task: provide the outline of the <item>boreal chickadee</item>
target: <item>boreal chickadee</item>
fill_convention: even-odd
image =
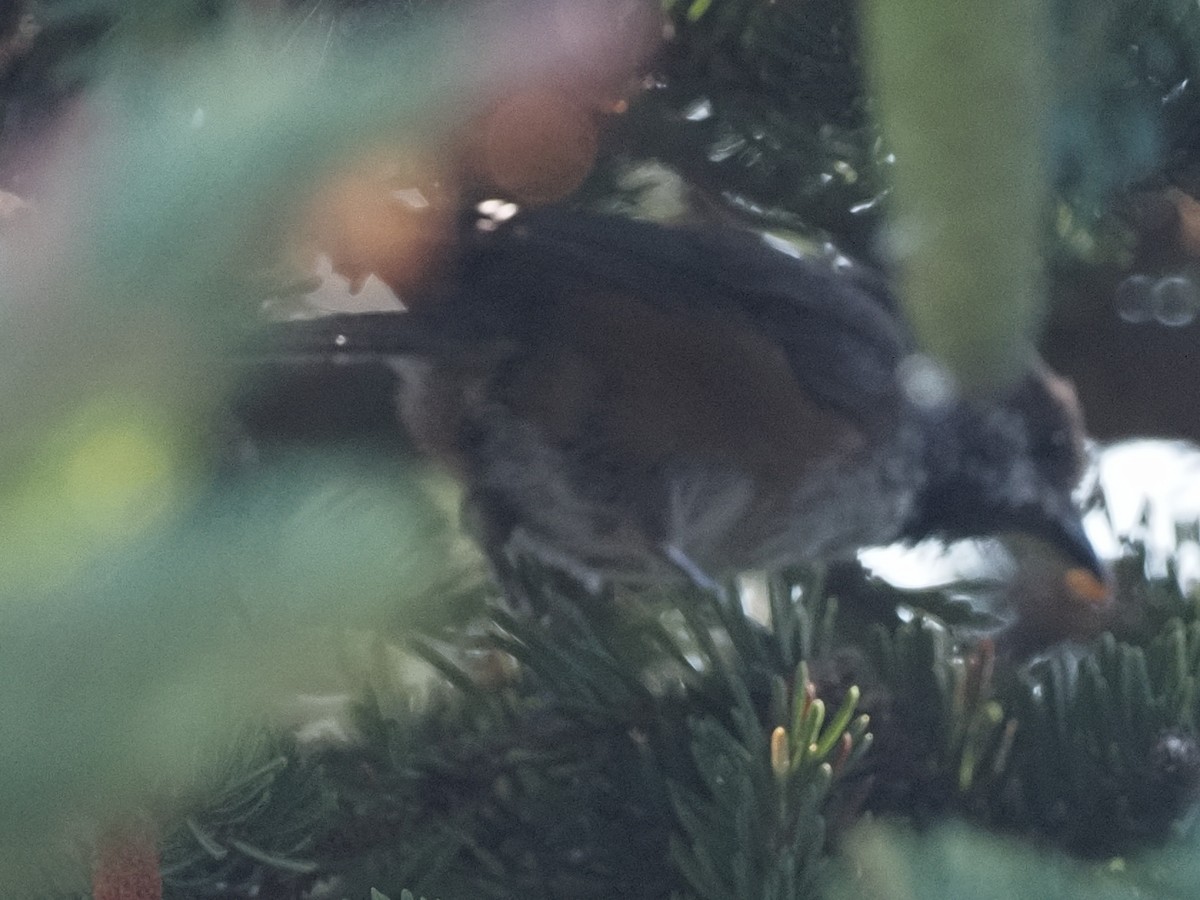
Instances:
[[[861,547],[935,535],[950,539],[1015,531],[1042,537],[1099,580],[1105,572],[1082,528],[1071,494],[1083,464],[1083,424],[1070,386],[1036,363],[1000,397],[962,397],[934,364],[919,355],[882,280],[860,267],[809,260],[758,234],[730,228],[679,228],[553,207],[521,212],[506,221],[467,224],[445,277],[406,299],[405,312],[346,315],[276,324],[256,338],[256,354],[284,360],[385,364],[398,375],[398,415],[421,447],[448,463],[466,484],[468,508],[484,547],[498,564],[528,553],[588,580],[657,580],[686,574],[703,580],[743,569],[847,557]]]

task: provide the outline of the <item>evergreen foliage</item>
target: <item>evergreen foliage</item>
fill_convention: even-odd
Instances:
[[[175,833],[162,845],[162,873],[172,895],[181,898],[278,896],[295,884],[317,874],[320,865],[312,858],[317,837],[324,833],[336,810],[336,799],[311,756],[301,753],[291,739],[248,738],[236,748],[240,752],[212,774],[211,787],[183,804],[190,810]]]
[[[869,871],[850,887],[833,851],[847,841],[852,859],[874,840],[902,852],[996,855],[997,865],[1022,851],[957,830],[918,840],[885,830],[868,839],[849,829],[868,808],[908,822],[968,820],[1085,857],[1105,858],[1158,845],[1182,826],[1200,783],[1195,717],[1195,602],[1169,578],[1133,573],[1126,558],[1125,575],[1159,594],[1158,624],[1145,650],[1106,634],[1085,646],[1060,648],[1025,665],[995,652],[990,639],[962,641],[932,613],[846,632],[830,615],[832,600],[820,580],[775,578],[770,593],[773,622],[764,627],[720,595],[593,596],[553,573],[523,569],[536,619],[493,607],[484,624],[419,640],[412,649],[438,672],[442,685],[427,705],[404,712],[403,696],[366,695],[354,716],[359,740],[347,745],[320,745],[258,763],[205,809],[184,819],[165,843],[167,897],[256,896],[270,883],[276,897],[366,896],[372,887],[394,896],[406,888],[443,898],[598,897],[805,897],[871,888]],[[1032,865],[1053,870],[1066,896],[1099,879],[1118,897],[1133,886],[1175,880],[1187,854],[1169,848],[1124,872],[1040,855]],[[867,690],[844,684],[851,671]],[[333,893],[305,893],[326,882]],[[896,590],[893,605],[912,598]]]

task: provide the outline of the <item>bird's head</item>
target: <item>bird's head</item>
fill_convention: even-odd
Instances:
[[[1038,365],[1000,397],[985,399],[952,397],[922,409],[927,479],[916,513],[905,532],[909,539],[938,536],[950,539],[1010,533],[1028,534],[1049,542],[1071,562],[1102,582],[1108,577],[1082,527],[1081,515],[1072,495],[1085,466],[1083,419],[1071,384]]]

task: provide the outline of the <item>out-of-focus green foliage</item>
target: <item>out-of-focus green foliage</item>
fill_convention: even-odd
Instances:
[[[0,774],[0,893],[21,893],[20,876],[56,857],[62,827],[112,817],[166,791],[189,773],[196,753],[221,744],[234,727],[298,690],[328,687],[337,673],[338,636],[345,627],[391,627],[438,613],[424,607],[431,585],[458,566],[441,506],[428,495],[418,472],[385,461],[306,458],[278,461],[230,482],[213,463],[229,436],[213,421],[238,371],[232,352],[258,314],[253,275],[276,260],[284,233],[323,175],[376,141],[429,141],[469,112],[486,84],[538,70],[566,52],[533,17],[509,35],[510,20],[464,24],[435,18],[341,61],[336,73],[321,72],[325,34],[298,26],[282,45],[268,21],[233,9],[196,29],[187,6],[143,4],[150,16],[107,34],[97,47],[87,82],[30,169],[39,186],[33,220],[0,237],[0,678],[6,684],[0,715],[7,750]]]
[[[1047,24],[1042,5],[1034,0],[986,0],[936,3],[925,0],[884,0],[864,4],[869,69],[882,130],[896,157],[889,240],[899,263],[899,282],[906,312],[919,340],[967,389],[988,391],[1017,377],[1028,365],[1027,348],[1034,339],[1046,291],[1040,269],[1048,164],[1043,139],[1049,104]]]
[[[825,889],[830,900],[921,900],[944,897],[969,897],[981,900],[1009,900],[1020,897],[1041,897],[1058,899],[1139,900],[1181,898],[1189,894],[1159,893],[1119,877],[1117,865],[1110,872],[1098,865],[1086,866],[1066,857],[953,824],[922,832],[879,824],[866,827],[848,841],[843,862]],[[1177,873],[1193,869],[1182,852],[1172,858]]]

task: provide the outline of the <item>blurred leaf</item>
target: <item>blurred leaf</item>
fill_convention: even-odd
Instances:
[[[1131,859],[1113,859],[1105,863],[1087,864],[1010,839],[973,830],[959,824],[947,824],[922,832],[891,824],[878,823],[860,827],[847,843],[842,859],[824,889],[829,900],[930,900],[945,897],[970,897],[974,900],[1013,900],[1017,898],[1042,897],[1064,900],[1180,900],[1195,895],[1196,859],[1194,838],[1175,847]]]
[[[212,455],[225,439],[212,424],[238,370],[229,352],[257,315],[251,274],[273,263],[298,210],[326,173],[371,146],[434,143],[505,81],[587,55],[603,33],[571,32],[540,14],[433,19],[370,44],[329,73],[321,69],[324,35],[299,28],[282,48],[267,19],[231,12],[203,30],[106,44],[92,81],[59,123],[54,140],[36,149],[36,181],[46,186],[31,221],[0,235],[0,605],[0,729],[6,736],[5,766],[0,770],[0,864],[0,887],[35,846],[54,852],[56,828],[92,816],[116,815],[186,776],[195,755],[287,693],[331,683],[341,628],[399,626],[431,613],[416,602],[448,565],[446,518],[403,467],[310,458],[285,461],[233,483],[214,483]]]
[[[987,0],[948,2],[877,0],[866,5],[864,22],[881,126],[896,157],[891,241],[900,262],[904,304],[920,343],[969,389],[993,390],[1024,370],[1044,299],[1040,251],[1044,205],[1048,193],[1047,156],[1041,143],[1048,106],[1046,16],[1037,0]]]

